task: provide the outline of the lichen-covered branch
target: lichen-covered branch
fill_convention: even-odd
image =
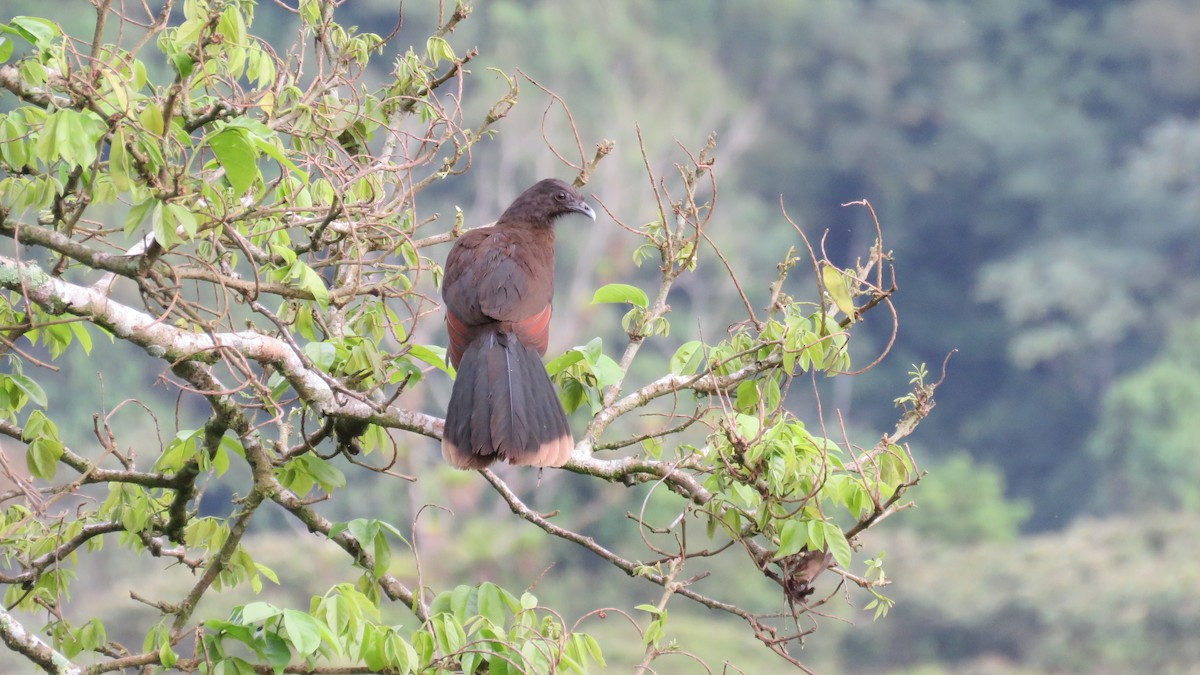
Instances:
[[[209,360],[215,352],[232,351],[260,364],[271,366],[284,375],[303,399],[326,415],[352,417],[433,437],[440,437],[441,419],[395,407],[379,413],[365,403],[354,399],[340,400],[323,376],[304,365],[293,349],[282,340],[253,331],[208,334],[192,332],[158,321],[154,317],[111,299],[101,292],[51,277],[37,264],[20,262],[10,257],[0,256],[0,288],[20,292],[51,313],[65,313],[89,319],[120,338],[140,347],[152,356],[174,363],[189,360]]]
[[[33,663],[45,671],[57,675],[82,675],[83,670],[44,642],[37,635],[30,632],[19,622],[4,607],[0,606],[0,637],[9,648],[25,656]]]

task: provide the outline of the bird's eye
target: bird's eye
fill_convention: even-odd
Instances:
[[[567,195],[565,191],[561,191],[556,194],[556,199],[560,201],[564,201],[567,199]]]

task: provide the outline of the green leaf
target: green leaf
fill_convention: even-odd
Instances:
[[[86,328],[86,322],[82,321],[73,321],[68,324],[70,330],[75,337],[77,341],[86,353],[90,355],[93,344],[92,339]]]
[[[301,656],[307,656],[313,653],[320,647],[322,630],[318,621],[306,613],[290,609],[283,609],[283,621],[289,640]]]
[[[298,259],[292,266],[292,274],[296,279],[296,286],[311,293],[315,301],[323,308],[328,306],[329,300],[329,292],[321,276],[309,266]]]
[[[299,9],[301,17],[308,26],[317,26],[321,20],[321,3],[317,0],[302,0],[299,4]]]
[[[14,45],[13,41],[4,36],[0,36],[0,62],[6,62],[11,56],[14,50]]]
[[[194,72],[195,62],[187,53],[176,53],[170,55],[169,59],[172,65],[182,78],[188,78]]]
[[[22,83],[28,86],[39,87],[48,84],[50,72],[40,60],[32,59],[23,59],[18,62],[18,70]]]
[[[643,636],[643,644],[652,645],[658,645],[665,634],[665,626],[667,619],[667,612],[665,609],[656,613],[656,617],[648,626]]]
[[[166,446],[155,465],[158,470],[165,471],[178,471],[186,463],[195,457],[203,434],[203,430],[181,430]]]
[[[228,452],[225,449],[224,443],[222,443],[211,457],[211,467],[215,470],[218,477],[222,476],[227,472],[230,465],[230,460]],[[207,459],[208,455],[201,455]]]
[[[504,591],[494,584],[485,581],[479,586],[478,595],[478,613],[498,627],[503,627],[505,624],[507,604],[504,598]]]
[[[274,60],[262,49],[256,46],[250,46],[247,55],[247,65],[246,74],[247,78],[254,82],[256,87],[260,89],[274,83],[276,72]],[[274,92],[265,92],[264,97],[273,99]],[[268,106],[264,111],[271,115],[271,111]],[[262,104],[262,99],[260,99],[260,107]]]
[[[231,46],[244,47],[246,43],[246,27],[244,17],[236,5],[230,5],[225,9],[218,23],[217,32],[224,37],[223,44]]]
[[[793,555],[801,551],[807,543],[808,539],[806,528],[802,522],[793,519],[785,522],[780,531],[780,538],[781,542],[780,547],[776,553],[777,559]]]
[[[253,644],[253,632],[250,628],[228,621],[217,619],[209,619],[204,622],[205,628],[214,633],[218,634],[220,638],[229,638],[249,645]]]
[[[454,60],[455,56],[453,51],[449,44],[444,38],[437,36],[432,36],[427,39],[426,51],[429,58],[434,66],[439,65],[442,60]]]
[[[471,650],[463,654],[460,662],[463,673],[475,673],[479,665],[483,660],[483,655],[477,651]]]
[[[276,606],[263,602],[253,602],[246,605],[241,608],[241,621],[245,624],[257,624],[281,614],[282,610]]]
[[[297,254],[289,247],[281,244],[271,243],[270,247],[274,255],[281,257],[289,268],[297,261]]]
[[[34,440],[29,443],[26,457],[29,470],[33,476],[50,480],[54,478],[57,468],[57,463],[63,453],[63,445],[55,439],[43,437]]]
[[[9,24],[19,34],[39,49],[44,49],[57,37],[62,34],[57,25],[53,22],[45,18],[26,16],[17,16],[12,19]]]
[[[595,363],[603,353],[603,345],[601,337],[595,337],[582,346],[578,346],[574,348],[580,351],[589,363]]]
[[[758,383],[754,380],[745,380],[739,384],[736,391],[735,408],[738,412],[745,413],[752,413],[756,411],[760,398],[760,393],[758,387]]]
[[[161,665],[165,668],[173,668],[177,661],[177,656],[171,646],[170,640],[162,640],[158,650],[158,655]]]
[[[572,349],[551,360],[546,366],[548,374],[551,376],[557,375],[564,370],[584,359],[584,355],[576,349]]]
[[[452,614],[443,613],[430,620],[437,643],[444,654],[456,653],[466,645],[466,635],[462,625]]]
[[[229,126],[214,134],[209,140],[209,145],[212,149],[228,180],[237,194],[240,195],[248,190],[260,176],[257,164],[258,153],[248,131],[243,128]]]
[[[589,654],[593,660],[602,668],[606,668],[606,664],[600,644],[593,636],[586,634],[576,634],[576,636],[582,635]]]
[[[269,567],[263,564],[256,562],[255,567],[259,574],[266,577],[276,585],[280,584],[277,574]]]
[[[592,304],[613,303],[628,303],[644,309],[648,306],[648,298],[644,291],[634,286],[626,284],[612,283],[597,289],[592,300]]]
[[[262,636],[261,645],[261,652],[276,674],[283,673],[292,658],[292,654],[285,640],[276,633],[272,632],[265,632]]]
[[[520,605],[523,610],[530,610],[536,607],[538,603],[538,599],[532,594],[528,592],[524,592],[520,599]]]
[[[547,673],[552,672],[548,658],[546,646],[537,641],[530,640],[523,645],[520,650],[520,654],[526,666],[526,672],[535,673]]]
[[[559,399],[568,415],[572,414],[576,410],[584,403],[587,397],[587,393],[584,387],[580,381],[572,377],[564,380],[561,384],[559,391]]]
[[[825,541],[825,525],[824,521],[814,520],[807,521],[806,527],[811,550],[825,550],[826,546]]]
[[[445,372],[449,373],[451,369],[446,358],[446,349],[439,346],[413,344],[409,346],[407,354],[413,358],[435,367]]]
[[[306,460],[305,466],[309,474],[327,493],[345,487],[346,483],[345,475],[337,467],[325,460],[314,455],[307,455],[300,458]]]
[[[16,118],[16,114],[3,117],[3,122],[0,126],[0,138],[4,139],[0,146],[0,155],[9,166],[17,169],[29,166],[31,157],[30,151],[32,143],[23,138],[29,133],[28,127]],[[11,46],[12,42],[8,40],[7,44]],[[0,45],[0,53],[4,47]]]
[[[144,201],[132,207],[126,217],[124,224],[124,232],[126,236],[131,236],[140,226],[149,212],[161,202],[152,198]]]
[[[46,408],[48,400],[44,390],[38,383],[22,373],[14,373],[7,376],[18,388],[26,394],[29,400],[40,407]]]
[[[178,234],[173,212],[166,210],[163,202],[156,201],[150,213],[151,219],[151,229],[157,242],[165,248],[169,248],[182,241]]]
[[[106,132],[106,125],[96,114],[90,111],[81,112],[64,108],[53,115],[59,121],[54,125],[55,147],[60,157],[70,165],[88,167],[95,161],[98,155],[97,144]]]
[[[478,605],[471,601],[477,598],[477,590],[471,586],[463,585],[459,585],[451,592],[450,601],[450,605],[451,611],[455,618],[461,622],[465,622],[476,613],[475,608],[472,608],[472,604]]]
[[[47,162],[52,162],[60,158],[61,152],[57,146],[58,136],[56,129],[63,117],[56,113],[49,116],[37,133],[35,149],[38,156]]]
[[[101,73],[110,90],[111,99],[106,96],[102,103],[112,108],[104,110],[109,116],[114,112],[126,113],[130,111],[129,91],[127,83],[119,74],[111,70],[103,69]]]
[[[157,136],[162,136],[164,129],[164,122],[161,111],[155,105],[147,104],[139,114],[139,121],[144,129]]]
[[[758,437],[761,429],[761,421],[755,416],[743,414],[737,414],[735,417],[735,427],[739,435],[744,439],[753,439]]]
[[[617,383],[622,379],[623,375],[619,365],[616,361],[606,355],[601,354],[593,364],[593,371],[597,378],[597,383],[600,388],[604,388]]]
[[[338,351],[336,345],[327,341],[313,342],[305,344],[302,350],[307,357],[311,360],[316,367],[325,372],[329,372],[336,361]]]
[[[38,410],[34,410],[28,416],[25,427],[25,436],[27,439],[40,438],[46,438],[58,441],[59,437],[57,426],[43,411]]]
[[[256,148],[263,152],[300,177],[301,181],[306,185],[309,181],[309,177],[307,173],[299,168],[293,161],[284,154],[277,144],[277,142],[253,134],[251,136]]]
[[[697,371],[703,360],[703,343],[699,341],[689,341],[679,347],[670,360],[670,371],[676,375],[692,375]]]
[[[582,642],[573,639],[577,636],[572,635],[570,639],[561,653],[560,667],[562,671],[577,673],[587,673],[583,664],[584,658]]]
[[[824,522],[824,538],[829,551],[834,557],[840,567],[846,570],[850,568],[852,553],[851,547],[842,529],[835,524],[830,522]]]
[[[852,319],[856,319],[856,309],[852,300],[846,275],[843,271],[830,265],[825,265],[822,269],[822,280],[826,290],[838,308]]]
[[[194,238],[198,231],[198,223],[194,214],[188,209],[182,205],[173,203],[167,203],[164,207],[174,225],[176,230],[181,228],[187,236],[184,240],[190,240]]]

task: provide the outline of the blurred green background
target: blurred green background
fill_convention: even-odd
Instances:
[[[801,657],[823,673],[1200,673],[1200,327],[1200,4],[1192,0],[1003,0],[999,3],[920,0],[620,0],[590,1],[482,0],[449,40],[456,50],[480,49],[462,93],[465,107],[481,115],[501,83],[486,69],[520,70],[566,100],[590,157],[592,144],[608,137],[618,143],[585,190],[635,226],[653,215],[634,125],[640,125],[651,164],[660,174],[715,132],[719,194],[711,236],[723,247],[757,307],[765,304],[772,265],[797,239],[779,204],[815,239],[826,230],[829,256],[847,266],[875,237],[866,213],[840,204],[866,197],[878,212],[898,270],[899,335],[885,364],[826,392],[861,440],[884,431],[895,421],[890,399],[903,394],[910,363],[938,364],[955,349],[936,409],[913,439],[914,455],[929,475],[910,495],[920,504],[868,535],[863,558],[885,552],[896,608],[876,622],[856,594],[841,613],[856,625],[825,621]],[[557,560],[538,592],[542,601],[575,616],[601,606],[631,607],[655,592],[514,520],[474,475],[440,473],[414,488],[362,475],[329,509],[407,523],[425,502],[452,506],[458,514],[424,513],[423,564],[443,581],[490,578],[523,586]],[[472,171],[423,193],[419,211],[448,215],[461,205],[470,225],[489,221],[521,188],[548,173],[568,177],[541,137],[570,152],[565,115],[526,81],[520,102],[495,139],[476,148]],[[585,305],[597,282],[654,283],[654,270],[634,267],[630,254],[638,242],[602,217],[599,227],[562,236],[554,351],[607,331],[606,344],[619,339],[610,316]],[[721,333],[738,301],[704,278],[724,272],[704,264],[673,291],[672,338],[647,348],[642,381],[684,340]],[[748,673],[782,667],[737,624],[674,604],[670,632],[717,668],[727,659]],[[590,535],[636,547],[636,531],[619,523],[588,522],[588,512],[636,510],[643,493],[564,478],[537,494],[538,506],[560,508]],[[299,605],[348,573],[337,561],[324,571],[320,551],[297,556],[304,535],[282,531],[257,533],[257,552],[286,579],[312,583],[283,590]],[[108,568],[80,571],[95,589],[76,598],[82,607],[111,606],[128,593],[120,580],[144,574],[113,547]],[[408,0],[403,24],[380,67],[412,45],[419,50],[438,22],[438,2]],[[338,10],[340,22],[387,35],[400,17],[394,0],[353,0]],[[75,36],[91,36],[88,3],[16,1],[5,12],[50,16]],[[280,48],[294,42],[298,22],[269,2],[261,4],[252,31]],[[863,364],[888,340],[891,321],[879,312],[856,347]],[[46,384],[58,406],[95,393],[98,384],[77,379]],[[409,469],[437,472],[433,442],[398,438],[412,445]],[[154,380],[134,366],[127,382],[104,382],[112,403]],[[87,443],[91,411],[81,398],[77,444]],[[432,381],[427,406],[444,406],[448,382]],[[164,393],[164,434],[174,400]],[[681,657],[677,672],[702,672]],[[78,356],[72,372],[90,372]]]

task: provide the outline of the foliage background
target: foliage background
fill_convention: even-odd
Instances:
[[[957,348],[937,409],[915,442],[931,476],[913,494],[922,506],[884,542],[898,590],[896,610],[876,623],[857,611],[854,630],[829,629],[806,656],[824,672],[1124,672],[1136,666],[1160,672],[1193,672],[1200,605],[1192,542],[1200,541],[1200,449],[1195,431],[1200,365],[1194,354],[1200,296],[1200,6],[1186,0],[949,2],[935,0],[771,1],[749,4],[702,0],[575,2],[485,0],[454,37],[454,44],[479,46],[473,69],[518,67],[568,101],[584,138],[613,138],[618,148],[588,187],[611,207],[632,208],[644,195],[634,124],[641,124],[651,157],[663,156],[681,130],[718,134],[722,221],[759,222],[783,202],[805,228],[828,229],[830,255],[861,249],[872,233],[860,213],[838,205],[866,196],[882,216],[902,271],[897,301],[903,321],[893,357],[883,368],[829,392],[855,429],[885,429],[891,422],[863,403],[894,395],[910,362],[936,362]],[[495,511],[486,533],[464,528],[465,519],[435,517],[427,564],[450,577],[485,563],[497,582],[527,582],[515,572],[557,558],[553,572],[588,590],[624,587],[564,545],[542,551],[475,480],[448,476],[444,497],[464,511]],[[519,105],[496,139],[477,148],[473,172],[426,195],[444,215],[461,205],[471,223],[495,214],[519,189],[555,166],[539,137],[543,110],[530,95]],[[555,341],[560,349],[597,332],[598,310],[585,306],[595,279],[639,279],[630,259],[633,239],[602,225],[562,240]],[[715,296],[700,275],[681,281],[672,300],[676,327],[718,333],[735,298]],[[746,232],[730,228],[714,233],[740,270],[760,268],[793,242],[792,230]],[[717,663],[725,657],[754,672],[755,649],[700,615],[681,618],[677,631],[701,630]],[[341,9],[343,22],[386,34],[397,17],[393,1],[357,0]],[[280,576],[319,576],[306,567],[286,572],[289,561],[320,564],[319,554],[297,555],[295,537],[264,532],[256,542],[263,555],[279,554]],[[407,2],[398,47],[426,36],[436,20],[435,2]],[[103,606],[129,570],[114,552],[111,566],[93,570],[95,592],[77,600]],[[361,515],[390,501],[383,481],[357,489],[336,507]],[[73,33],[71,13],[44,4],[16,1],[6,12],[52,16]],[[269,22],[266,3],[255,29],[274,42],[290,40],[288,22]],[[543,499],[589,504],[587,485],[572,485]],[[434,470],[435,445],[416,443],[412,470]],[[84,378],[58,383],[56,400],[99,384]],[[543,601],[586,612],[584,593]],[[131,366],[128,383],[104,382],[115,392],[153,377]],[[888,328],[867,323],[880,343]],[[472,86],[501,86],[477,76]]]

